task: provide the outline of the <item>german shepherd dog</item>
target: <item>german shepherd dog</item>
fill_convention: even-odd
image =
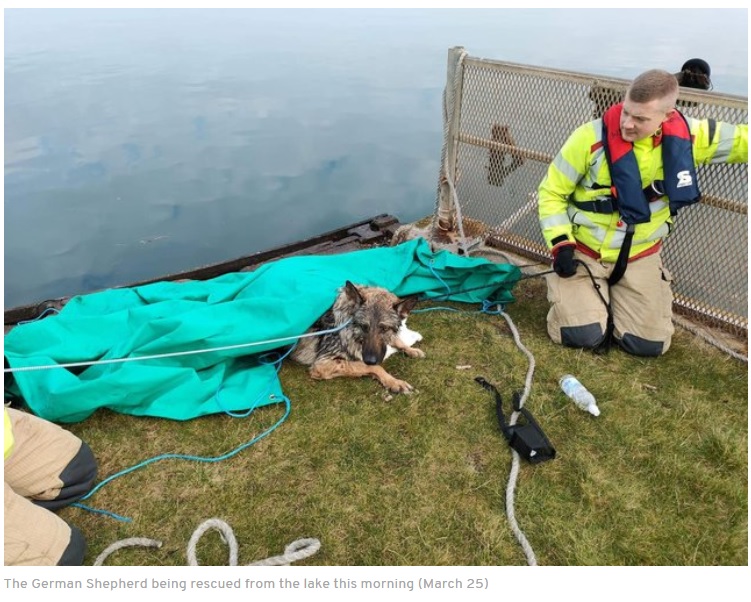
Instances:
[[[413,358],[421,358],[426,356],[422,350],[411,347],[400,338],[397,333],[417,301],[417,296],[411,296],[401,299],[386,289],[370,286],[357,286],[348,281],[340,290],[332,307],[323,314],[307,332],[333,329],[349,322],[344,328],[324,335],[301,338],[290,358],[304,365],[310,366],[309,373],[314,379],[329,379],[342,376],[350,377],[371,376],[392,392],[410,393],[414,388],[408,382],[394,378],[380,365],[386,355],[388,346],[398,349]]]

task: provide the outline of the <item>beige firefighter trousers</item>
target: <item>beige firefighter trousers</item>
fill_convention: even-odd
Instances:
[[[611,303],[614,325],[614,339],[626,352],[642,356],[657,356],[665,353],[670,346],[673,333],[671,276],[662,263],[660,252],[631,261],[620,281],[612,287],[608,286],[607,279],[614,269],[615,264],[602,262],[576,250],[575,259],[581,260],[589,269],[605,301]],[[554,274],[547,275],[548,299],[551,305],[547,318],[548,334],[554,342],[573,347],[594,348],[604,339],[607,325],[607,308],[598,294],[589,273],[583,265],[578,265],[576,273],[567,279]]]
[[[28,413],[7,408],[13,428],[14,444],[11,454],[4,462],[4,565],[35,565],[82,564],[85,547],[83,536],[76,528],[72,527],[51,511],[80,499],[91,487],[96,475],[96,464],[88,446],[71,433],[56,425]]]

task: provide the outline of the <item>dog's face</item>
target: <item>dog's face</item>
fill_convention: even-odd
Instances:
[[[377,287],[357,286],[348,281],[334,306],[335,313],[341,312],[342,317],[351,317],[351,323],[347,328],[351,335],[351,344],[347,345],[349,352],[356,356],[360,356],[364,363],[370,365],[380,364],[384,359],[388,345],[393,342],[401,325],[417,302],[417,296],[412,296],[401,299],[385,289]],[[345,341],[350,337],[342,337]]]
[[[400,327],[418,300],[416,295],[401,299],[383,288],[368,286],[357,286],[348,281],[340,290],[332,307],[320,317],[308,332],[319,332],[320,336],[302,338],[292,352],[292,359],[309,367],[310,375],[315,379],[329,379],[339,377],[371,376],[392,392],[410,393],[414,390],[410,383],[393,377],[381,365],[390,346],[403,352],[410,358],[424,358],[426,353],[413,347],[399,337]]]

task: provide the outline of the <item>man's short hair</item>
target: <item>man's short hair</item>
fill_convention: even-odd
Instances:
[[[677,99],[679,91],[678,82],[675,76],[667,71],[657,69],[653,69],[645,72],[636,77],[632,82],[627,91],[627,96],[631,101],[639,103],[646,103],[658,99],[665,99],[666,109],[673,107]]]

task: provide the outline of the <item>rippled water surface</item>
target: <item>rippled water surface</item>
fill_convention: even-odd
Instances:
[[[715,10],[489,10],[14,10],[5,10],[5,307],[122,284],[239,256],[317,234],[378,213],[392,213],[408,222],[433,211],[442,139],[441,95],[445,82],[447,49],[461,44],[474,56],[624,77],[654,66],[677,71],[685,59],[700,55],[711,64],[715,90],[747,96],[747,11]]]

